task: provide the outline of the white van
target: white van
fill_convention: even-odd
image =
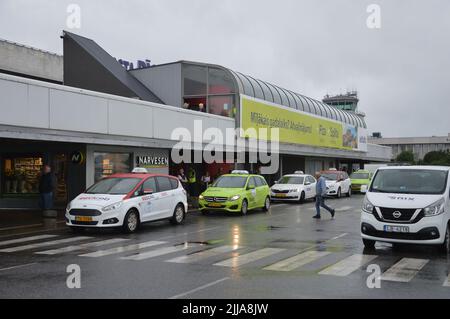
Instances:
[[[376,241],[395,243],[403,243],[439,245],[448,253],[450,252],[450,231],[449,227],[450,213],[450,167],[430,166],[391,166],[379,168],[376,172],[366,193],[363,204],[361,216],[361,234],[365,248],[374,248]]]

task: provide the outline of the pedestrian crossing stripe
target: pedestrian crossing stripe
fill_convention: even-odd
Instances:
[[[192,246],[186,245],[179,245],[181,246],[177,246],[165,247],[154,250],[139,253],[129,256],[119,258],[125,260],[130,260],[139,261],[159,256],[186,250]]]
[[[445,287],[450,287],[450,273],[444,282],[443,285]]]
[[[402,282],[408,282],[415,277],[416,274],[428,263],[429,259],[406,258],[402,258],[401,260],[391,267],[385,272],[381,276],[381,280],[389,281]]]
[[[330,275],[343,277],[349,275],[353,272],[357,270],[377,257],[377,255],[372,255],[354,254],[330,266],[319,272],[319,275]]]
[[[84,257],[89,257],[94,258],[107,256],[127,252],[139,250],[150,247],[164,244],[167,242],[163,241],[149,241],[147,242],[143,242],[141,243],[124,246],[116,247],[104,250],[94,251],[96,252],[87,253],[79,255],[79,256]]]
[[[220,254],[232,252],[242,248],[244,247],[233,246],[229,246],[227,245],[225,246],[221,246],[209,249],[178,257],[168,260],[166,260],[166,262],[177,263],[192,263],[209,258],[210,257],[216,256]]]
[[[17,246],[0,250],[0,252],[9,253],[35,249],[38,248],[52,246],[60,244],[64,244],[66,243],[80,241],[90,239],[93,237],[80,236],[78,237],[73,237],[62,239],[56,240],[37,243],[33,244],[29,244],[21,246]]]
[[[164,241],[149,241],[140,243],[117,247],[80,254],[81,257],[100,257],[135,251],[134,255],[119,257],[121,259],[139,261],[170,254],[184,251],[195,246],[189,244],[157,248],[152,250],[142,251],[144,249],[168,243]],[[428,263],[430,259],[408,258],[402,258],[380,276],[380,280],[409,283]],[[82,236],[59,239],[34,243],[26,243],[39,240],[57,237],[57,235],[39,235],[0,242],[0,246],[24,243],[28,244],[4,248],[0,252],[6,253],[17,252],[87,240],[93,237]],[[265,267],[262,269],[269,271],[289,272],[320,259],[331,254],[331,252],[324,251],[308,250],[288,258],[283,259]],[[356,271],[379,256],[376,255],[353,254],[321,270],[318,274],[345,277]],[[239,267],[288,250],[281,248],[273,248],[267,247],[243,254],[237,254],[228,259],[214,263],[214,266],[229,267]],[[223,254],[234,252],[245,247],[240,246],[225,245],[199,251],[165,260],[165,262],[185,264],[192,263]],[[125,242],[130,239],[118,238],[112,238],[104,240],[77,244],[36,252],[33,254],[48,255],[54,255]],[[450,273],[441,286],[450,288]]]
[[[344,206],[339,208],[338,209],[337,207],[336,212],[343,212],[351,210],[355,209],[354,208],[350,206]]]
[[[84,249],[97,247],[112,244],[123,242],[128,240],[129,239],[116,238],[112,238],[114,239],[109,239],[105,240],[92,242],[78,245],[73,245],[60,248],[43,251],[35,252],[35,254],[52,255],[60,254],[70,252],[82,250]]]
[[[26,237],[16,239],[8,240],[0,242],[0,246],[5,246],[20,243],[32,241],[35,241],[43,239],[47,239],[57,237],[57,235],[52,235],[48,234],[50,235],[41,235]]]
[[[304,265],[312,262],[316,260],[329,254],[329,252],[323,251],[308,251],[297,255],[280,261],[267,267],[263,268],[264,270],[279,271],[291,271]]]
[[[237,255],[231,258],[214,264],[215,266],[232,267],[236,267],[244,265],[264,258],[281,252],[287,249],[275,248],[264,248],[245,254],[241,255]]]

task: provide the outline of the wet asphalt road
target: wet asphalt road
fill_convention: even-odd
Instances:
[[[390,244],[377,244],[376,251],[365,251],[359,235],[359,220],[362,195],[355,195],[351,198],[328,200],[328,204],[337,210],[336,220],[331,220],[327,212],[322,212],[323,220],[313,220],[314,205],[311,201],[303,204],[274,204],[268,213],[255,211],[244,217],[217,213],[206,216],[196,212],[190,214],[184,225],[175,227],[165,221],[144,225],[137,234],[126,235],[116,231],[90,231],[75,235],[65,229],[0,237],[0,298],[264,298],[450,298],[448,279],[450,260],[433,247],[402,246],[393,248]],[[66,267],[72,264],[79,265],[81,270],[81,289],[69,289],[66,284],[67,276]],[[380,288],[369,289],[366,283],[368,278],[367,265],[377,264],[383,274]],[[53,237],[29,238],[48,235]],[[73,238],[82,235],[89,238]]]

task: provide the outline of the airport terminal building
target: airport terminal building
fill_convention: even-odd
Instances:
[[[116,172],[126,172],[137,166],[146,167],[149,171],[175,174],[179,168],[194,168],[197,179],[207,170],[212,177],[235,168],[243,168],[254,171],[264,163],[204,163],[190,164],[173,162],[170,150],[180,141],[172,137],[176,128],[186,128],[194,137],[191,153],[201,153],[205,145],[217,143],[196,138],[194,123],[201,123],[203,133],[210,128],[219,128],[225,136],[226,129],[278,128],[280,163],[277,173],[266,176],[269,183],[284,174],[300,170],[310,173],[331,167],[353,169],[367,162],[386,162],[392,158],[391,148],[368,143],[366,123],[362,114],[333,106],[292,91],[221,66],[198,62],[182,61],[128,70],[92,40],[69,32],[63,32],[64,55],[60,56],[6,41],[0,42],[0,113],[0,208],[32,208],[37,206],[37,182],[42,165],[50,163],[57,178],[55,194],[56,207],[61,207],[97,180]],[[237,150],[234,143],[223,142],[220,146],[237,157]],[[273,136],[256,136],[270,143]],[[249,148],[243,151],[249,154],[254,151]],[[246,140],[247,135],[237,137]]]

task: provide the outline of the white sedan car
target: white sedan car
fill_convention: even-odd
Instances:
[[[321,171],[321,176],[325,178],[326,182],[327,190],[327,196],[333,196],[340,198],[344,193],[348,197],[352,196],[351,184],[351,180],[346,172],[333,170],[327,171]]]
[[[276,184],[271,187],[270,192],[270,199],[273,201],[295,201],[302,202],[307,199],[315,198],[316,194],[316,180],[313,176],[305,174],[291,174],[289,175],[284,175]]]

